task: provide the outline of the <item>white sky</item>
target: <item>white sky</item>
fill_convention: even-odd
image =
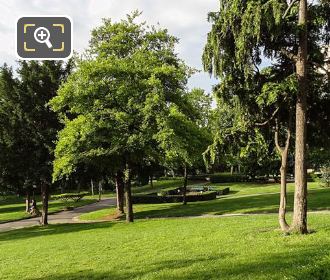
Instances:
[[[15,28],[17,19],[22,16],[35,15],[69,15],[73,20],[73,49],[81,53],[87,47],[90,36],[91,29],[99,25],[102,18],[111,18],[115,21],[122,19],[127,14],[136,9],[142,11],[143,13],[141,18],[151,24],[155,24],[159,23],[161,27],[167,28],[171,34],[176,36],[181,40],[177,48],[180,58],[184,59],[188,65],[196,68],[202,70],[201,56],[206,39],[206,34],[210,29],[210,25],[207,21],[207,12],[217,10],[218,6],[218,0],[123,0],[15,0],[11,1],[5,0],[0,0],[0,8],[1,12],[0,23],[0,64],[6,63],[15,67],[16,54],[15,56]],[[189,80],[189,87],[200,87],[209,92],[216,81],[210,78],[207,73],[197,73]]]

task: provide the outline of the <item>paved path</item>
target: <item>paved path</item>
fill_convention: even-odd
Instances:
[[[116,200],[113,198],[109,198],[107,199],[103,199],[99,202],[79,207],[76,208],[70,211],[64,211],[54,214],[50,214],[48,217],[49,224],[68,223],[82,223],[85,221],[79,221],[76,217],[82,214],[91,212],[107,208],[107,207],[112,206],[116,204]],[[0,224],[0,232],[27,227],[39,225],[40,217],[35,217],[37,218],[33,218],[5,223]]]

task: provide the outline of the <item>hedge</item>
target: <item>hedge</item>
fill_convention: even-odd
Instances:
[[[147,195],[134,195],[132,198],[133,203],[136,204],[144,204],[165,203],[171,203],[182,202],[183,198],[182,195],[167,195],[163,196]],[[210,200],[216,199],[217,193],[218,192],[212,191],[208,192],[191,194],[187,194],[186,199],[187,202],[205,201]]]
[[[180,193],[180,188],[178,187],[167,187],[169,188],[165,188],[161,190],[158,194],[158,196],[176,195]]]
[[[224,174],[218,174],[210,175],[208,176],[208,180],[212,183],[221,183],[238,182],[243,182],[247,181],[247,177],[245,175],[235,174],[231,175],[233,174],[222,173]]]
[[[56,200],[63,200],[65,201],[72,200],[76,202],[82,199],[84,196],[89,195],[89,192],[81,192],[79,193],[66,193],[57,195],[53,195],[52,194],[51,199]]]

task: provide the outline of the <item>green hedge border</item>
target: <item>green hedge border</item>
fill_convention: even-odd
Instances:
[[[167,195],[163,196],[149,195],[134,195],[132,198],[133,204],[146,204],[167,203],[176,203],[184,201],[182,195]],[[187,194],[186,199],[187,202],[206,201],[216,199],[217,193],[216,191],[208,191],[210,192],[206,192],[198,194]]]

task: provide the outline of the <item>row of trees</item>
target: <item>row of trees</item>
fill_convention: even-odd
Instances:
[[[43,200],[43,212],[42,223],[47,225],[47,210],[49,187],[65,181],[69,177],[86,177],[96,182],[107,176],[115,179],[118,213],[123,214],[126,199],[126,218],[128,222],[133,221],[131,194],[132,178],[145,169],[151,175],[159,166],[184,171],[184,204],[189,169],[203,168],[202,153],[209,166],[217,162],[224,168],[236,166],[253,177],[259,173],[274,174],[274,169],[281,169],[281,192],[279,222],[284,231],[290,230],[307,233],[306,206],[306,124],[308,119],[309,135],[309,148],[317,157],[330,142],[327,128],[329,97],[329,73],[324,64],[325,56],[324,48],[329,42],[329,3],[324,0],[308,6],[310,13],[307,24],[305,13],[308,3],[302,0],[289,3],[283,0],[269,1],[231,1],[220,1],[220,11],[208,14],[213,26],[208,36],[203,56],[204,68],[221,80],[214,90],[218,107],[211,109],[211,98],[199,89],[187,90],[187,80],[194,71],[178,58],[175,49],[178,39],[168,34],[167,30],[135,22],[140,12],[135,12],[116,24],[106,19],[101,26],[93,30],[89,47],[81,57],[76,57],[66,64],[59,62],[20,62],[16,76],[6,65],[2,68],[0,80],[0,153],[1,185],[28,192],[32,185],[40,186]],[[286,177],[288,160],[293,153],[289,146],[293,138],[296,142],[295,163],[296,191],[294,220],[290,229],[285,218],[286,206]],[[273,59],[273,65],[259,71],[258,67],[264,57]],[[306,56],[307,50],[310,56],[308,62]],[[281,158],[280,165],[277,156],[277,152]],[[306,50],[306,41],[310,42]],[[296,121],[296,133],[293,125]]]
[[[120,22],[114,24],[109,20],[104,20],[101,26],[93,30],[89,48],[81,57],[76,57],[66,65],[60,62],[20,62],[16,78],[8,67],[2,67],[0,96],[2,101],[0,108],[3,116],[1,126],[1,159],[1,177],[3,186],[9,186],[16,191],[28,191],[33,185],[40,186],[43,204],[42,215],[42,224],[47,224],[47,208],[50,185],[63,181],[72,175],[86,173],[96,182],[108,175],[115,179],[117,194],[117,206],[120,213],[124,213],[124,193],[126,201],[126,218],[128,222],[133,222],[133,213],[131,197],[131,186],[132,178],[142,168],[153,168],[159,166],[184,170],[184,191],[187,185],[187,175],[190,167],[201,165],[202,153],[211,142],[211,135],[207,129],[207,115],[210,108],[211,98],[205,95],[203,90],[195,89],[189,92],[186,86],[188,78],[194,71],[178,58],[174,50],[178,39],[168,34],[167,30],[148,26],[143,23],[135,23],[140,12],[135,12]]]

